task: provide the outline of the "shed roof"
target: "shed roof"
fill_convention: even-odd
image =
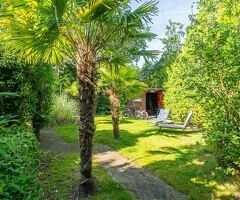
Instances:
[[[160,92],[164,90],[161,88],[148,88],[144,91],[147,93],[148,92]]]

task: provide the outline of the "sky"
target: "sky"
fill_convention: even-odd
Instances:
[[[151,26],[151,31],[159,36],[158,37],[158,38],[153,40],[149,43],[148,44],[148,49],[157,50],[162,50],[162,44],[159,38],[163,38],[165,34],[167,23],[168,25],[168,20],[173,20],[171,21],[179,22],[185,25],[185,28],[189,23],[189,15],[192,14],[193,10],[192,6],[196,0],[159,0],[158,6],[159,10],[158,16],[153,16],[153,24],[149,25]],[[139,4],[134,0],[132,2],[132,9],[136,8]],[[141,59],[139,63],[140,67],[143,63],[143,60]],[[146,1],[142,0],[141,3],[142,3]]]

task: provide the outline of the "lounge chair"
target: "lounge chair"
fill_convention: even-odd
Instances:
[[[170,110],[161,109],[157,117],[157,118],[150,120],[147,121],[150,123],[157,124],[161,122],[164,122],[168,120],[168,115],[169,117]]]
[[[190,122],[191,116],[192,118],[193,113],[194,112],[190,111],[184,123],[184,125],[171,124],[167,124],[159,123],[156,125],[161,128],[169,128],[180,129],[184,129],[182,130],[186,129]]]

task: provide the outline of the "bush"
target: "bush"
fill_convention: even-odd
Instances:
[[[96,114],[101,115],[105,115],[110,114],[110,105],[109,98],[103,94],[99,92],[97,95],[96,100]]]
[[[206,140],[209,147],[211,148],[221,167],[224,167],[225,172],[233,174],[240,172],[240,115],[240,92],[239,88],[240,82],[239,76],[240,56],[240,39],[238,17],[235,9],[240,7],[239,1],[234,6],[231,0],[204,0],[200,2],[198,14],[194,18],[191,25],[188,29],[188,33],[184,46],[176,64],[172,67],[173,79],[174,83],[169,83],[169,87],[172,88],[172,96],[168,94],[168,99],[175,98],[176,104],[186,107],[190,105],[184,102],[194,103],[202,109],[206,115],[205,122],[207,130]],[[188,101],[189,98],[193,101]]]
[[[215,154],[218,161],[219,165],[223,167],[225,173],[227,174],[231,174],[233,175],[239,172],[240,166],[240,153],[239,149],[240,145],[240,131],[236,130],[235,125],[235,124],[231,122],[227,122],[223,123],[219,122],[221,123],[212,124],[212,128],[209,129],[208,132],[206,139],[207,139],[207,143],[210,144],[211,149],[214,154]]]
[[[165,107],[171,110],[171,118],[175,121],[180,123],[184,122],[186,117],[190,111],[193,111],[193,116],[190,122],[199,127],[203,125],[205,119],[205,112],[199,103],[197,102],[196,95],[195,91],[189,89],[184,80],[186,79],[185,74],[184,67],[183,69],[182,55],[180,55],[177,59],[176,63],[173,64],[167,71],[168,75],[168,79],[165,85],[166,90],[165,95]]]
[[[2,46],[0,46],[0,87],[0,91],[13,92],[17,92],[19,96],[15,97],[2,97],[0,100],[0,115],[10,114],[14,116],[18,115],[18,123],[20,124],[31,123],[35,134],[39,138],[39,130],[48,123],[50,111],[51,111],[53,86],[53,71],[52,66],[45,64],[31,65],[19,62],[16,55],[8,54]]]
[[[59,125],[71,123],[75,122],[77,118],[77,104],[75,100],[68,97],[68,95],[64,93],[63,93],[59,95],[55,95],[53,99],[53,107],[51,117],[51,125]]]
[[[9,132],[5,134],[1,133],[0,138],[0,199],[4,199],[8,200],[12,199],[17,200],[27,200],[38,199],[40,189],[38,183],[38,143],[32,132],[25,131],[18,128]]]

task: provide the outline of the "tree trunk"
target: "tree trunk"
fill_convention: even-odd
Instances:
[[[79,94],[78,96],[80,112],[79,126],[78,131],[79,131],[80,153],[80,170],[81,174],[80,181],[78,189],[78,197],[84,197],[95,194],[97,189],[96,188],[96,182],[94,177],[92,177],[92,141],[95,129],[94,124],[94,116],[95,100],[96,96],[95,92],[96,82],[96,61],[94,52],[85,51],[79,55],[78,59],[77,72],[77,76],[79,87]]]
[[[115,139],[119,139],[120,135],[119,132],[119,122],[120,106],[120,100],[119,96],[116,92],[112,90],[108,90],[108,94],[111,106],[111,112],[113,125],[113,129],[114,137]]]

